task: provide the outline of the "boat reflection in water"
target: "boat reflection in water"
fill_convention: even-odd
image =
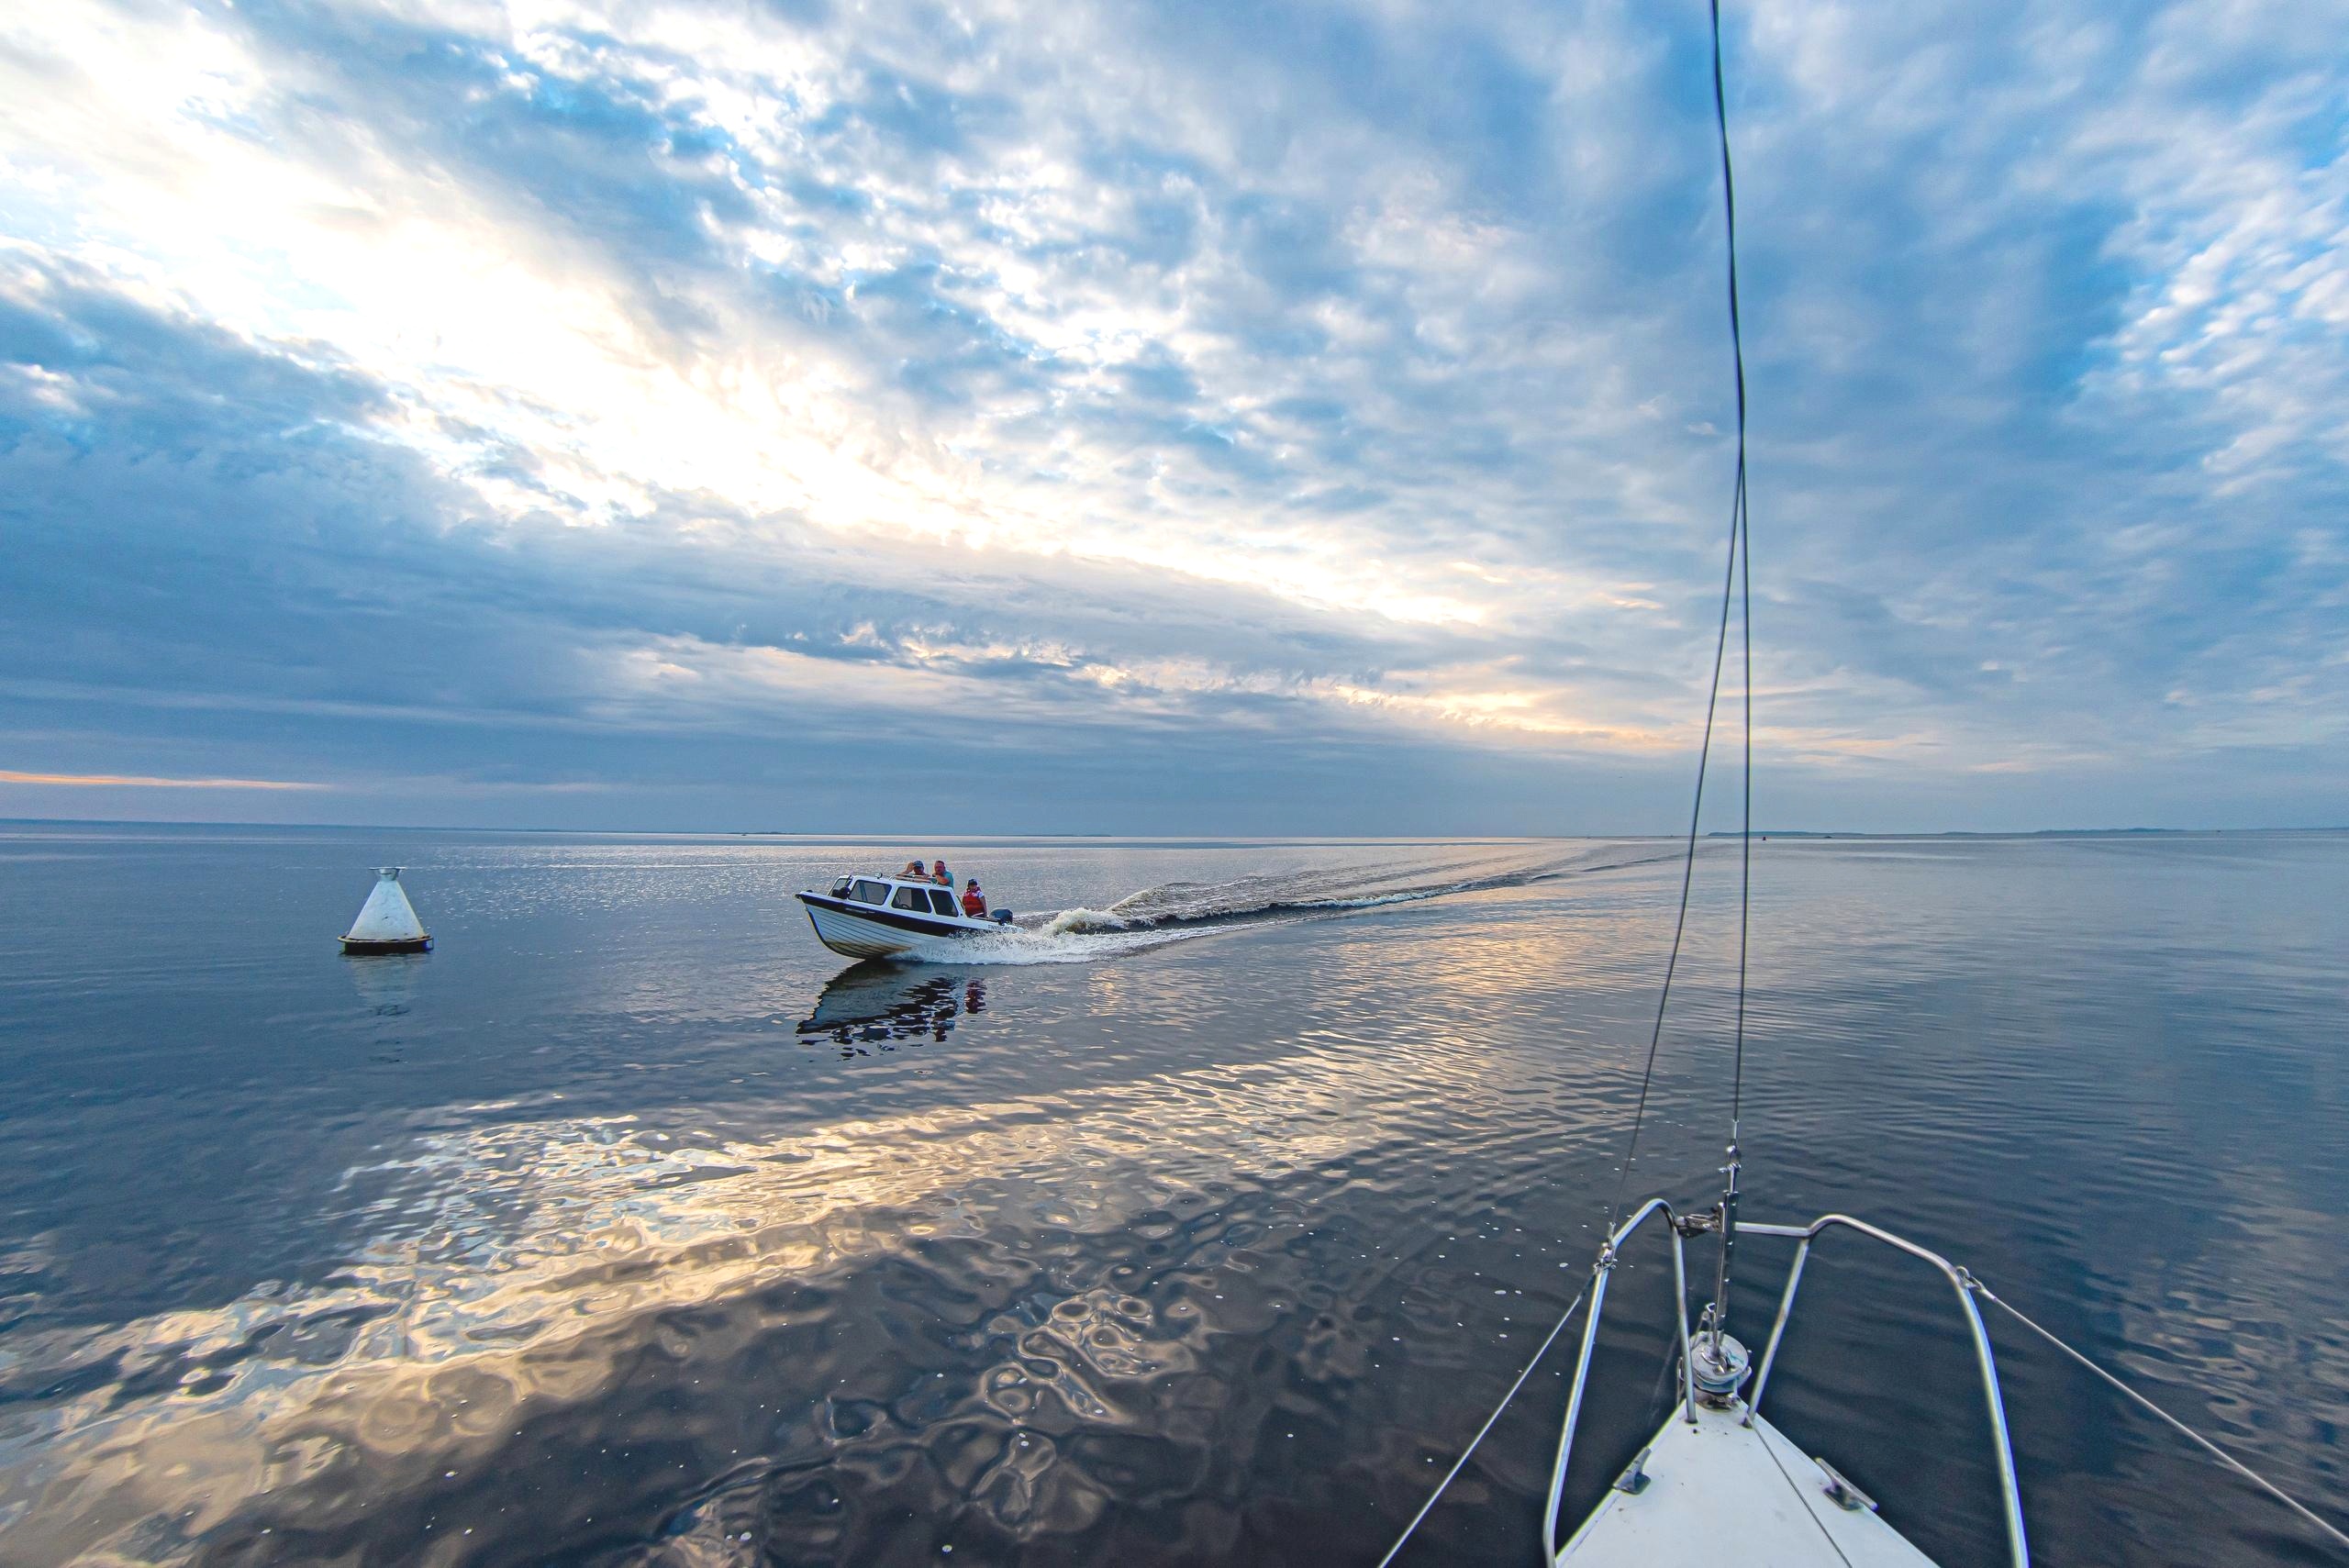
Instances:
[[[930,1040],[943,1042],[961,1015],[976,1015],[985,1010],[985,981],[977,971],[925,966],[914,969],[881,962],[866,962],[844,970],[827,984],[809,1015],[796,1027],[802,1039],[826,1037],[851,1051],[862,1043]]]

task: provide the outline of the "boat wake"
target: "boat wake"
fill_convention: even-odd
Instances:
[[[1286,922],[1519,886],[1674,858],[1677,846],[1647,842],[1589,843],[1562,852],[1556,846],[1542,846],[1531,860],[1523,847],[1475,859],[1349,865],[1264,873],[1218,883],[1172,882],[1136,891],[1105,908],[1074,907],[1047,916],[1025,917],[1004,931],[958,941],[936,961],[963,964],[1026,964],[1093,962],[1252,924]],[[926,955],[906,954],[898,962],[932,962]]]

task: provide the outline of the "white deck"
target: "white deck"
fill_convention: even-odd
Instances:
[[[1932,1568],[1932,1562],[1869,1509],[1846,1510],[1827,1495],[1827,1474],[1764,1418],[1744,1427],[1742,1404],[1731,1411],[1699,1408],[1693,1427],[1677,1412],[1655,1436],[1644,1467],[1650,1484],[1637,1496],[1612,1489],[1561,1551],[1558,1562],[1582,1568]]]

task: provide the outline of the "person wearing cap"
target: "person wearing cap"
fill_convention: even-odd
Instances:
[[[924,862],[918,859],[914,859],[909,862],[900,875],[905,877],[918,879],[927,879],[930,873]]]
[[[963,912],[966,917],[980,919],[985,918],[987,914],[986,904],[978,880],[974,877],[967,880],[961,902]]]

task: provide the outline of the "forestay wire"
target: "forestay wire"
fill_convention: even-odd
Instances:
[[[1728,293],[1734,370],[1737,418],[1736,463],[1727,564],[1697,784],[1684,856],[1683,878],[1670,955],[1653,1025],[1626,1157],[1608,1214],[1606,1232],[1609,1237],[1636,1153],[1670,992],[1685,934],[1705,779],[1719,699],[1732,595],[1740,601],[1742,628],[1743,755],[1738,981],[1731,1141],[1734,1146],[1742,1096],[1752,811],[1752,644],[1750,617],[1750,575],[1746,569],[1747,409],[1735,257],[1735,211],[1723,82],[1719,0],[1709,0],[1712,51],[1714,104],[1721,164],[1729,253]],[[1479,1445],[1586,1299],[1577,1294],[1482,1426],[1376,1565],[1388,1568]]]
[[[1607,1213],[1606,1236],[1610,1236],[1634,1166],[1670,995],[1684,942],[1710,747],[1715,725],[1732,601],[1738,602],[1742,637],[1743,731],[1737,992],[1730,1142],[1735,1146],[1742,1106],[1742,1040],[1745,1023],[1752,828],[1752,644],[1748,523],[1747,401],[1737,274],[1734,186],[1726,112],[1719,0],[1709,0],[1712,50],[1713,96],[1721,170],[1727,243],[1727,292],[1732,348],[1737,425],[1735,473],[1724,581],[1697,781],[1685,845],[1682,884],[1666,970],[1659,995],[1627,1151]]]

